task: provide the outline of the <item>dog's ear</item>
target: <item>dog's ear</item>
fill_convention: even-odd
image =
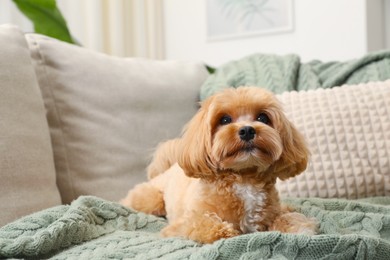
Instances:
[[[184,171],[187,176],[197,178],[204,177],[213,173],[213,164],[210,157],[209,157],[211,149],[211,126],[208,115],[212,98],[209,98],[201,104],[200,108],[196,114],[185,127],[180,143],[180,153],[178,157],[178,164]]]
[[[282,153],[280,157],[273,165],[270,169],[276,176],[282,180],[284,180],[297,175],[304,171],[306,169],[308,162],[310,153],[304,138],[301,134],[289,120],[282,114],[280,127],[279,132],[282,140],[283,148]]]

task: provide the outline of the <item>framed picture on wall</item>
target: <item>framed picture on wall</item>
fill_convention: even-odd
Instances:
[[[206,0],[207,26],[207,40],[210,41],[222,40],[240,37],[254,36],[264,34],[289,32],[293,30],[293,0]]]

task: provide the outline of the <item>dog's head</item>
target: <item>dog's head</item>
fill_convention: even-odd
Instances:
[[[242,87],[235,89],[227,89],[212,96],[203,102],[198,112],[186,126],[181,141],[181,151],[178,160],[180,166],[188,176],[193,177],[203,178],[227,171],[239,172],[252,171],[269,174],[276,178],[285,179],[295,176],[306,169],[309,153],[303,138],[284,114],[278,101],[273,94],[263,89],[255,87]]]

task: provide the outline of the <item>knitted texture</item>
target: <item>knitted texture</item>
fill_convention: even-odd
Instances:
[[[132,211],[117,204],[94,197],[80,197],[70,205],[51,208],[26,217],[0,228],[0,258],[8,257],[66,259],[158,259],[261,259],[267,258],[280,259],[390,259],[390,197],[379,197],[371,199],[357,200],[316,199],[289,199],[285,201],[307,216],[318,218],[320,225],[320,234],[313,236],[286,234],[275,232],[259,232],[221,240],[209,245],[201,245],[189,240],[178,238],[159,238],[158,231],[167,224],[164,219]]]
[[[306,63],[301,63],[299,56],[293,55],[279,56],[275,55],[257,54],[246,57],[240,60],[230,62],[218,68],[214,74],[209,76],[202,86],[201,91],[201,99],[203,100],[209,96],[220,90],[228,87],[251,86],[257,86],[265,88],[277,93],[281,93],[285,91],[314,89],[319,88],[329,88],[346,84],[353,84],[364,83],[372,81],[382,81],[390,78],[390,51],[381,51],[368,54],[359,59],[343,62],[322,62],[317,60]]]

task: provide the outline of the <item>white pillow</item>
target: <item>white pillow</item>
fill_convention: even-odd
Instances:
[[[146,179],[145,171],[154,149],[159,142],[178,136],[183,126],[197,110],[196,104],[200,86],[206,78],[208,74],[203,64],[199,62],[171,61],[157,61],[133,58],[118,58],[105,55],[39,35],[30,34],[26,36],[31,49],[31,54],[35,62],[36,72],[44,99],[52,138],[58,186],[64,203],[69,203],[80,195],[88,194],[111,200],[118,200],[126,195],[128,190],[137,183]]]
[[[321,89],[299,92],[287,92],[277,96],[284,104],[285,111],[288,117],[306,137],[311,151],[311,159],[308,169],[302,174],[294,178],[278,183],[278,188],[282,196],[299,197],[348,198],[358,198],[376,196],[390,196],[390,81],[355,85],[347,85],[330,89]]]

